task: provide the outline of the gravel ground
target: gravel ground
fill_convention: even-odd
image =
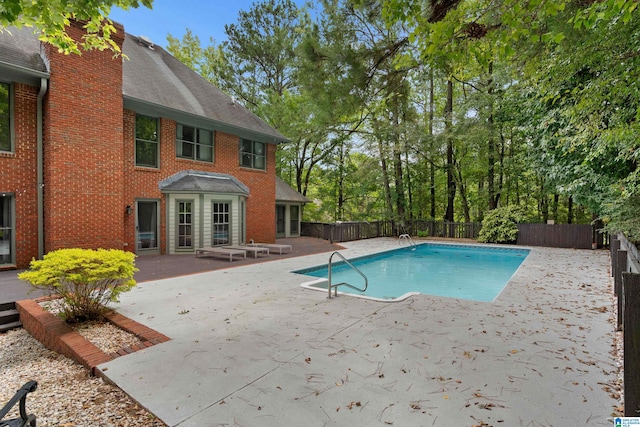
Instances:
[[[27,412],[36,414],[38,427],[54,426],[69,427],[119,426],[164,427],[163,423],[133,401],[120,389],[96,377],[89,377],[85,369],[69,359],[47,349],[23,329],[16,329],[0,335],[0,404],[4,405],[23,384],[30,380],[36,380],[39,388],[27,397]],[[129,335],[110,325],[93,325],[78,332],[87,337],[100,336],[100,342],[87,338],[103,350],[112,351],[110,348],[121,348],[123,343],[132,339]],[[17,407],[8,417],[12,418],[18,416]]]

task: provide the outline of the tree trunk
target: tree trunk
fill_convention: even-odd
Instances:
[[[499,169],[499,177],[498,190],[496,193],[496,207],[500,207],[501,197],[503,192],[504,186],[504,170],[505,148],[505,142],[503,134],[501,130],[500,135],[500,146]]]
[[[447,140],[447,206],[444,219],[447,221],[454,222],[454,205],[456,190],[454,175],[453,152],[452,122],[453,108],[453,82],[450,77],[447,82],[447,100],[445,108],[445,132]]]
[[[339,145],[339,154],[338,177],[338,188],[336,216],[336,220],[344,221],[344,214],[344,144]]]
[[[495,185],[495,180],[496,146],[494,133],[493,97],[493,63],[489,62],[489,68],[488,87],[487,92],[489,96],[489,115],[487,120],[488,126],[488,166],[487,175],[488,181],[487,185],[489,210],[494,210],[497,206],[497,199]]]
[[[401,222],[405,220],[406,212],[405,213],[406,204],[404,192],[404,186],[402,166],[401,157],[401,152],[398,146],[398,142],[397,139],[394,143],[394,154],[393,158],[394,168],[394,172],[396,195],[396,209],[398,218]]]
[[[574,217],[573,208],[573,197],[571,196],[569,196],[568,201],[568,211],[567,224],[572,224],[573,222],[573,215]]]
[[[549,215],[549,205],[548,196],[546,193],[545,183],[544,178],[540,178],[540,183],[539,209],[543,224],[547,222]]]
[[[455,161],[457,180],[457,187],[459,188],[462,201],[463,212],[465,218],[465,222],[469,223],[471,222],[470,209],[469,204],[466,193],[466,187],[463,181],[462,169],[459,162]]]
[[[409,155],[406,145],[404,150],[405,156],[405,163],[406,171],[405,175],[406,175],[407,186],[408,204],[407,209],[408,215],[408,219],[413,219],[413,198],[412,183],[410,166],[409,159]]]
[[[552,210],[552,214],[553,220],[557,223],[559,223],[558,212],[559,198],[559,194],[555,192],[553,199]]]
[[[435,163],[433,160],[434,144],[433,133],[434,111],[435,96],[434,95],[434,76],[433,67],[430,70],[430,83],[429,106],[429,133],[430,137],[429,150],[429,154],[432,158],[430,160],[430,172],[429,176],[430,186],[430,215],[431,219],[436,219],[436,200],[435,177]]]
[[[406,214],[406,204],[404,190],[404,182],[401,156],[402,152],[400,144],[400,136],[397,132],[393,132],[393,162],[396,196],[396,210],[399,221],[404,221]],[[399,127],[399,119],[396,105],[396,111],[393,112],[394,116],[393,122],[397,130]]]
[[[389,176],[388,174],[386,158],[387,158],[382,141],[379,138],[377,141],[383,180],[384,191],[385,195],[385,201],[387,213],[387,218],[393,218],[393,208],[391,194]]]

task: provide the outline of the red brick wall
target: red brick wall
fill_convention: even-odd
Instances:
[[[122,195],[123,182],[122,151],[123,131],[122,58],[114,58],[111,51],[90,51],[77,55],[62,55],[49,45],[45,45],[45,51],[50,63],[49,90],[45,99],[44,154],[45,252],[64,247],[99,248],[122,248],[125,210]],[[67,31],[76,40],[82,36],[84,30],[74,22]],[[112,38],[121,45],[123,31]]]
[[[13,153],[0,153],[0,193],[10,193],[14,196],[16,212],[15,224],[16,254],[16,263],[18,267],[26,267],[33,257],[37,257],[37,178],[36,174],[37,122],[36,117],[38,88],[24,84],[17,83],[13,85],[14,103],[14,120],[15,144]]]
[[[125,165],[124,204],[134,206],[137,198],[161,199],[160,220],[161,229],[160,246],[161,253],[166,253],[166,205],[158,186],[159,181],[184,170],[198,170],[207,172],[226,173],[234,176],[250,188],[250,195],[247,200],[246,219],[246,235],[248,240],[271,242],[275,241],[275,159],[276,145],[267,144],[267,170],[263,171],[241,168],[239,164],[239,137],[215,131],[214,152],[214,163],[189,160],[176,157],[175,143],[177,122],[163,117],[160,121],[160,169],[135,167],[135,111],[124,110],[124,147]],[[130,250],[135,250],[135,214],[127,217],[125,221],[125,239]]]
[[[136,167],[134,151],[135,112],[124,110],[122,92],[122,59],[114,58],[110,51],[91,51],[76,55],[63,55],[45,44],[45,54],[50,64],[50,78],[44,104],[43,146],[44,150],[44,204],[45,252],[65,247],[135,249],[135,214],[126,215],[125,206],[135,207],[135,200],[142,198],[161,200],[160,218],[161,234],[159,241],[161,252],[166,254],[166,206],[158,187],[159,181],[180,171],[190,169],[231,174],[248,186],[250,191],[246,207],[246,238],[270,243],[275,240],[275,145],[267,144],[267,171],[239,168],[239,137],[221,132],[215,132],[215,161],[211,163],[176,158],[175,151],[176,122],[165,118],[160,119],[160,170]],[[15,153],[0,154],[0,192],[14,193],[16,202],[16,249],[18,267],[26,267],[31,259],[37,256],[37,205],[36,158],[37,131],[36,114],[38,88],[22,84],[14,84]],[[70,35],[78,40],[83,34],[82,28],[75,23],[69,29]],[[113,37],[121,46],[122,40],[117,35]]]

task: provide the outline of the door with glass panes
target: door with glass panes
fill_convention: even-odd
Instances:
[[[227,245],[231,243],[230,239],[231,235],[231,203],[224,201],[212,201],[212,246]]]
[[[138,200],[136,203],[136,231],[137,253],[158,253],[159,243],[159,230],[158,226],[159,208],[159,202],[156,200]]]
[[[13,205],[14,199],[13,195],[2,194],[4,195],[0,195],[0,265],[14,263],[14,244],[13,215],[14,207]]]

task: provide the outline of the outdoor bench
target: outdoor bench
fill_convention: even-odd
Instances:
[[[27,415],[26,410],[26,402],[27,394],[35,391],[37,387],[37,381],[29,381],[22,386],[2,409],[0,409],[0,427],[24,427],[28,426],[32,427],[36,427],[36,417],[32,414]],[[3,419],[15,405],[15,404],[19,402],[19,410],[20,418],[16,418],[4,420]]]

